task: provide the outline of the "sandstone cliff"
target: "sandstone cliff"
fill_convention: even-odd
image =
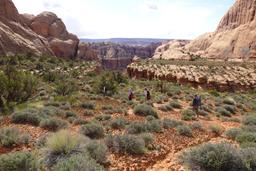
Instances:
[[[256,59],[256,45],[255,41],[256,35],[256,19],[255,15],[256,7],[256,0],[237,0],[227,13],[223,18],[220,23],[215,32],[205,34],[192,41],[192,42],[183,47],[183,51],[188,58],[191,57],[187,54],[201,55],[199,56],[209,58],[230,59],[241,59],[245,60],[250,59]],[[181,52],[180,50],[177,52],[170,53],[164,58],[175,58]],[[158,54],[155,58],[159,58]],[[178,50],[176,46],[174,49]],[[171,51],[169,48],[167,51]],[[170,48],[174,48],[172,46]]]
[[[51,50],[47,40],[41,36],[40,36],[27,27],[26,24],[22,23],[22,21],[20,18],[20,14],[11,0],[0,0],[0,54],[1,56],[6,55],[23,54],[27,54],[29,53],[37,55],[53,55],[53,52]]]

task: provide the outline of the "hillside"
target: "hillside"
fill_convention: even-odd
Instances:
[[[170,48],[162,49],[161,47],[158,51],[162,53],[156,53],[154,58],[158,58],[162,57],[167,59],[174,58],[190,58],[192,54],[195,56],[199,56],[204,58],[217,59],[221,59],[225,60],[229,59],[244,60],[254,60],[256,56],[255,51],[255,39],[256,35],[255,28],[256,21],[255,12],[256,8],[254,0],[236,0],[235,4],[234,4],[220,22],[220,23],[215,32],[211,33],[207,33],[201,36],[194,40],[190,43],[185,46],[181,45],[169,46]]]

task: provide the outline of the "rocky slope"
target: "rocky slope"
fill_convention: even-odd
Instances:
[[[0,0],[0,55],[11,55],[19,53],[25,54],[32,53],[30,54],[42,55],[44,54],[49,55],[53,55],[53,53],[50,48],[50,46],[47,40],[41,36],[40,36],[34,32],[25,24],[24,24],[20,18],[20,13],[19,15],[18,11],[12,1],[8,0]]]
[[[154,58],[160,58],[161,54],[165,58],[177,58],[179,57],[184,58],[184,54],[188,59],[192,54],[207,58],[232,59],[256,59],[256,45],[255,43],[256,33],[255,29],[256,25],[256,19],[255,15],[256,7],[256,0],[237,0],[227,13],[222,19],[220,23],[215,32],[205,34],[192,41],[192,42],[183,47],[182,46],[174,47],[170,46],[166,51],[175,51],[178,53],[168,53],[164,52],[160,54],[156,54]],[[181,50],[187,53],[181,53],[180,54]]]
[[[79,58],[83,58],[89,60],[94,59],[96,58],[100,60],[105,68],[114,69],[121,69],[126,68],[126,66],[130,64],[134,59],[136,59],[141,58],[139,59],[151,58],[154,54],[155,50],[159,45],[161,43],[157,43],[146,46],[131,46],[112,43],[81,43],[79,48],[78,55]]]

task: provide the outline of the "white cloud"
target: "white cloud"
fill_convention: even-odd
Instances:
[[[31,13],[36,15],[43,11],[51,11],[57,14],[65,23],[69,31],[74,33],[81,37],[97,38],[120,37],[137,37],[170,38],[184,38],[191,39],[205,32],[212,31],[217,27],[217,24],[220,19],[216,13],[217,12],[216,8],[197,6],[193,6],[188,3],[191,0],[134,0],[123,2],[123,4],[119,1],[115,0],[103,1],[105,0],[73,0],[72,2],[69,0],[36,0],[36,2],[32,0],[13,0],[18,9],[21,13]]]

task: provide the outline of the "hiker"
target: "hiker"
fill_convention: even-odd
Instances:
[[[193,104],[192,102],[193,109],[197,115],[198,118],[199,116],[199,107],[201,107],[201,97],[199,95],[195,95],[194,99],[193,100]]]
[[[129,89],[128,96],[129,101],[132,101],[133,97],[134,99],[134,94],[132,90],[133,89]]]
[[[150,92],[146,87],[144,90],[144,93],[146,101],[151,100],[151,97]]]
[[[106,87],[104,85],[103,90],[103,95],[106,96]]]

